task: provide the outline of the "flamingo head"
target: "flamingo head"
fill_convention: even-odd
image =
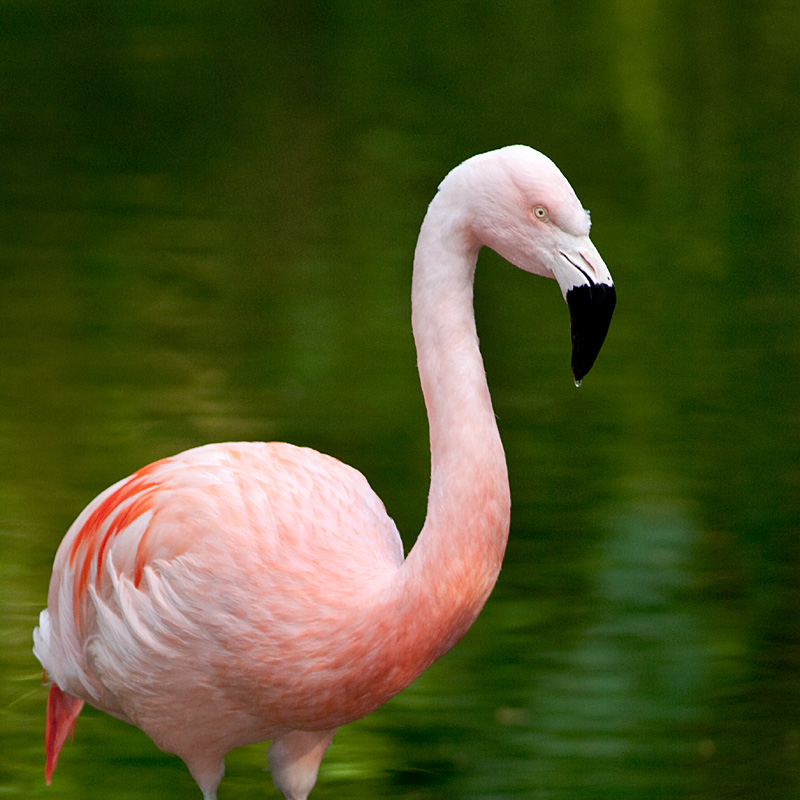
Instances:
[[[463,225],[469,232],[474,246],[488,246],[514,265],[528,272],[556,279],[570,310],[572,343],[572,372],[578,383],[590,370],[604,342],[615,306],[616,296],[613,280],[603,260],[589,237],[590,219],[569,183],[553,162],[538,151],[522,145],[514,145],[470,158],[452,171],[442,183],[439,191],[453,189],[452,196],[460,198]]]

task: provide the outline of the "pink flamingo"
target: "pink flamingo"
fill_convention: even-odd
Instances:
[[[480,247],[489,246],[522,270],[556,279],[571,311],[574,378],[578,382],[592,366],[606,334],[616,298],[611,276],[589,237],[590,218],[561,172],[546,156],[520,145],[475,156],[448,173],[422,223],[414,260],[412,322],[430,428],[431,482],[426,521],[406,559],[395,525],[361,473],[319,452],[282,443],[234,443],[206,445],[148,465],[98,495],[70,527],[55,558],[47,605],[34,632],[34,652],[51,678],[46,725],[46,778],[48,785],[62,746],[85,702],[143,729],[160,748],[182,757],[207,800],[215,800],[227,753],[237,746],[272,739],[269,755],[275,784],[288,800],[305,800],[314,786],[320,762],[338,726],[368,714],[405,687],[463,637],[483,607],[498,577],[509,531],[510,499],[506,465],[479,350],[472,305],[473,275]]]

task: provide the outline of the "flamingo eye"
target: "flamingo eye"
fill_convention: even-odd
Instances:
[[[541,221],[549,221],[549,215],[547,209],[541,205],[537,205],[532,208],[532,212],[535,218]]]

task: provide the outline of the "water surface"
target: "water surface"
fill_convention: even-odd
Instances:
[[[478,326],[512,481],[513,521],[506,565],[483,615],[457,648],[379,712],[339,731],[313,797],[494,798],[793,798],[800,792],[800,617],[798,472],[800,135],[798,121],[800,8],[790,3],[531,2],[521,3],[86,3],[13,1],[0,8],[0,579],[0,793],[21,798],[191,798],[199,795],[181,761],[161,753],[137,730],[87,709],[48,789],[42,777],[45,696],[29,638],[46,593],[53,553],[70,522],[96,493],[148,461],[209,441],[278,439],[314,446],[360,468],[384,500],[410,547],[424,518],[429,447],[409,325],[410,263],[419,222],[440,178],[471,154],[516,141],[536,146],[558,162],[593,215],[593,238],[618,283],[618,310],[604,350],[579,391],[569,373],[568,315],[554,284],[522,274],[488,252],[481,257],[476,288]],[[260,745],[231,753],[219,798],[263,797],[272,792]]]

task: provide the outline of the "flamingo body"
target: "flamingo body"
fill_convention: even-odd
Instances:
[[[180,755],[191,765],[201,750],[216,761],[236,745],[278,738],[292,729],[325,730],[370,712],[398,690],[379,681],[362,645],[370,639],[358,626],[369,622],[358,613],[365,603],[373,605],[404,560],[398,530],[361,474],[333,458],[283,443],[234,443],[200,447],[154,463],[112,486],[91,502],[67,532],[56,556],[47,608],[41,616],[37,650],[53,681],[54,702],[48,716],[57,731],[49,747],[52,762],[78,712],[64,707],[63,693],[86,698],[97,708],[142,728],[163,749]],[[257,603],[256,598],[281,597],[280,604]],[[355,662],[363,666],[355,675],[343,676]]]
[[[284,443],[233,443],[202,446],[150,464],[102,492],[74,521],[56,553],[47,606],[34,633],[34,651],[52,680],[47,713],[47,782],[84,701],[145,731],[163,749],[181,756],[208,800],[215,799],[227,752],[240,745],[269,739],[274,782],[289,800],[305,800],[315,782],[320,761],[338,726],[366,715],[403,688],[462,637],[477,616],[497,580],[508,536],[510,503],[506,466],[478,347],[472,308],[472,278],[479,247],[488,244],[522,269],[556,278],[573,314],[573,372],[581,377],[594,361],[613,309],[613,284],[588,235],[588,217],[561,173],[547,158],[529,148],[513,147],[471,158],[447,176],[425,217],[416,251],[412,292],[413,324],[431,436],[431,485],[426,522],[413,549],[405,560],[397,529],[363,475],[333,458]]]

